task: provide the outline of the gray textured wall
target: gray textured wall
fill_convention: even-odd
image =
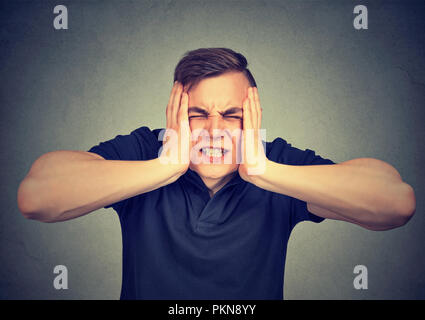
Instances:
[[[165,125],[165,108],[171,87],[173,70],[180,57],[190,49],[218,46],[229,47],[244,54],[258,83],[268,141],[279,135],[300,149],[311,148],[321,155],[339,162],[359,157],[373,157],[389,162],[416,191],[417,213],[403,228],[382,232],[372,232],[344,222],[326,221],[320,224],[302,223],[295,228],[288,246],[284,291],[286,299],[425,299],[424,216],[424,118],[425,74],[424,3],[409,1],[362,1],[369,8],[369,29],[357,31],[353,27],[353,8],[358,1],[203,1],[4,1],[0,3],[1,79],[0,93],[1,116],[1,193],[0,237],[1,249],[0,278],[0,299],[115,299],[119,297],[121,281],[121,238],[119,221],[113,209],[102,209],[78,219],[56,224],[45,224],[24,219],[17,210],[16,197],[18,185],[38,156],[52,150],[86,150],[97,143],[131,131],[143,124],[155,129]],[[67,265],[69,273],[69,290],[53,289],[53,267],[59,264]],[[359,264],[367,265],[369,273],[369,290],[353,289],[353,267]],[[69,15],[69,30],[53,29],[53,7],[58,4],[67,5]]]

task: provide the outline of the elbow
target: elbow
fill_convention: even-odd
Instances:
[[[394,197],[391,207],[373,214],[375,216],[374,223],[368,224],[367,226],[363,225],[367,229],[375,231],[382,231],[389,230],[404,226],[413,216],[416,210],[416,200],[414,191],[412,187],[402,181],[400,191],[397,197]]]
[[[415,194],[413,188],[409,185],[403,182],[401,185],[399,196],[393,206],[394,210],[392,216],[389,229],[397,228],[403,226],[408,223],[408,221],[412,218],[416,211],[416,201]]]
[[[56,221],[53,215],[43,211],[39,209],[35,202],[37,202],[34,196],[34,181],[27,177],[20,184],[17,193],[17,205],[19,210],[23,217],[30,220],[34,220],[42,222],[50,223]]]
[[[45,170],[50,167],[49,160],[54,160],[53,156],[58,152],[49,152],[40,156],[32,165],[26,177],[20,182],[17,192],[17,202],[18,208],[23,217],[27,219],[40,221],[41,222],[57,222],[58,211],[51,201],[51,194],[54,187],[50,186],[39,177],[42,177]]]
[[[416,199],[414,189],[409,185],[403,182],[402,186],[402,190],[400,193],[401,196],[398,202],[398,215],[400,223],[400,226],[404,225],[412,218],[416,211]]]
[[[30,183],[29,178],[25,178],[20,184],[18,188],[17,195],[17,202],[18,208],[21,214],[27,219],[33,219],[35,215],[35,213],[34,215],[35,210],[32,199],[31,199],[29,190],[31,182]]]
[[[34,220],[40,222],[49,223],[53,223],[58,221],[56,219],[45,214],[33,211],[31,212],[21,212],[24,217],[25,218],[29,220]]]
[[[27,205],[18,202],[18,206],[19,210],[24,218],[29,220],[33,220],[46,223],[52,223],[57,222],[57,221],[54,215],[50,215],[42,212],[29,209],[30,208],[25,206]]]

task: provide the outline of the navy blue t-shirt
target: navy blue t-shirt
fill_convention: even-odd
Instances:
[[[306,220],[320,223],[324,219],[309,212],[304,201],[262,189],[245,181],[237,174],[211,198],[205,185],[197,173],[190,169],[175,182],[161,188],[108,205],[118,213],[121,225],[123,246],[123,266],[121,299],[283,299],[283,282],[287,243],[291,231],[298,222]],[[119,135],[88,150],[101,156],[107,160],[148,160],[156,158],[163,141],[157,140],[160,129],[153,130],[143,126],[126,135]],[[335,164],[330,160],[322,158],[309,149],[301,150],[293,147],[280,137],[266,143],[266,157],[275,162],[291,165],[308,165]]]

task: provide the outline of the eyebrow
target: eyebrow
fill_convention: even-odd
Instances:
[[[208,112],[204,109],[197,106],[193,106],[188,108],[188,113],[194,112],[199,113],[206,115],[208,115]]]
[[[232,107],[228,109],[227,109],[223,112],[219,112],[222,116],[226,115],[233,114],[240,112],[242,112],[243,109],[239,107]],[[196,106],[193,106],[188,108],[188,113],[193,112],[200,113],[206,115],[210,114],[208,112],[208,111],[200,107]]]
[[[220,113],[222,116],[230,114],[234,114],[240,112],[242,112],[243,109],[239,107],[232,107],[228,109],[221,113]]]

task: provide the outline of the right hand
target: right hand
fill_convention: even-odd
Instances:
[[[184,174],[189,167],[190,159],[190,152],[192,145],[191,138],[191,134],[188,117],[188,94],[185,92],[182,84],[176,81],[172,89],[166,111],[166,130],[163,141],[163,145],[160,156],[161,164],[174,166],[179,173]]]

